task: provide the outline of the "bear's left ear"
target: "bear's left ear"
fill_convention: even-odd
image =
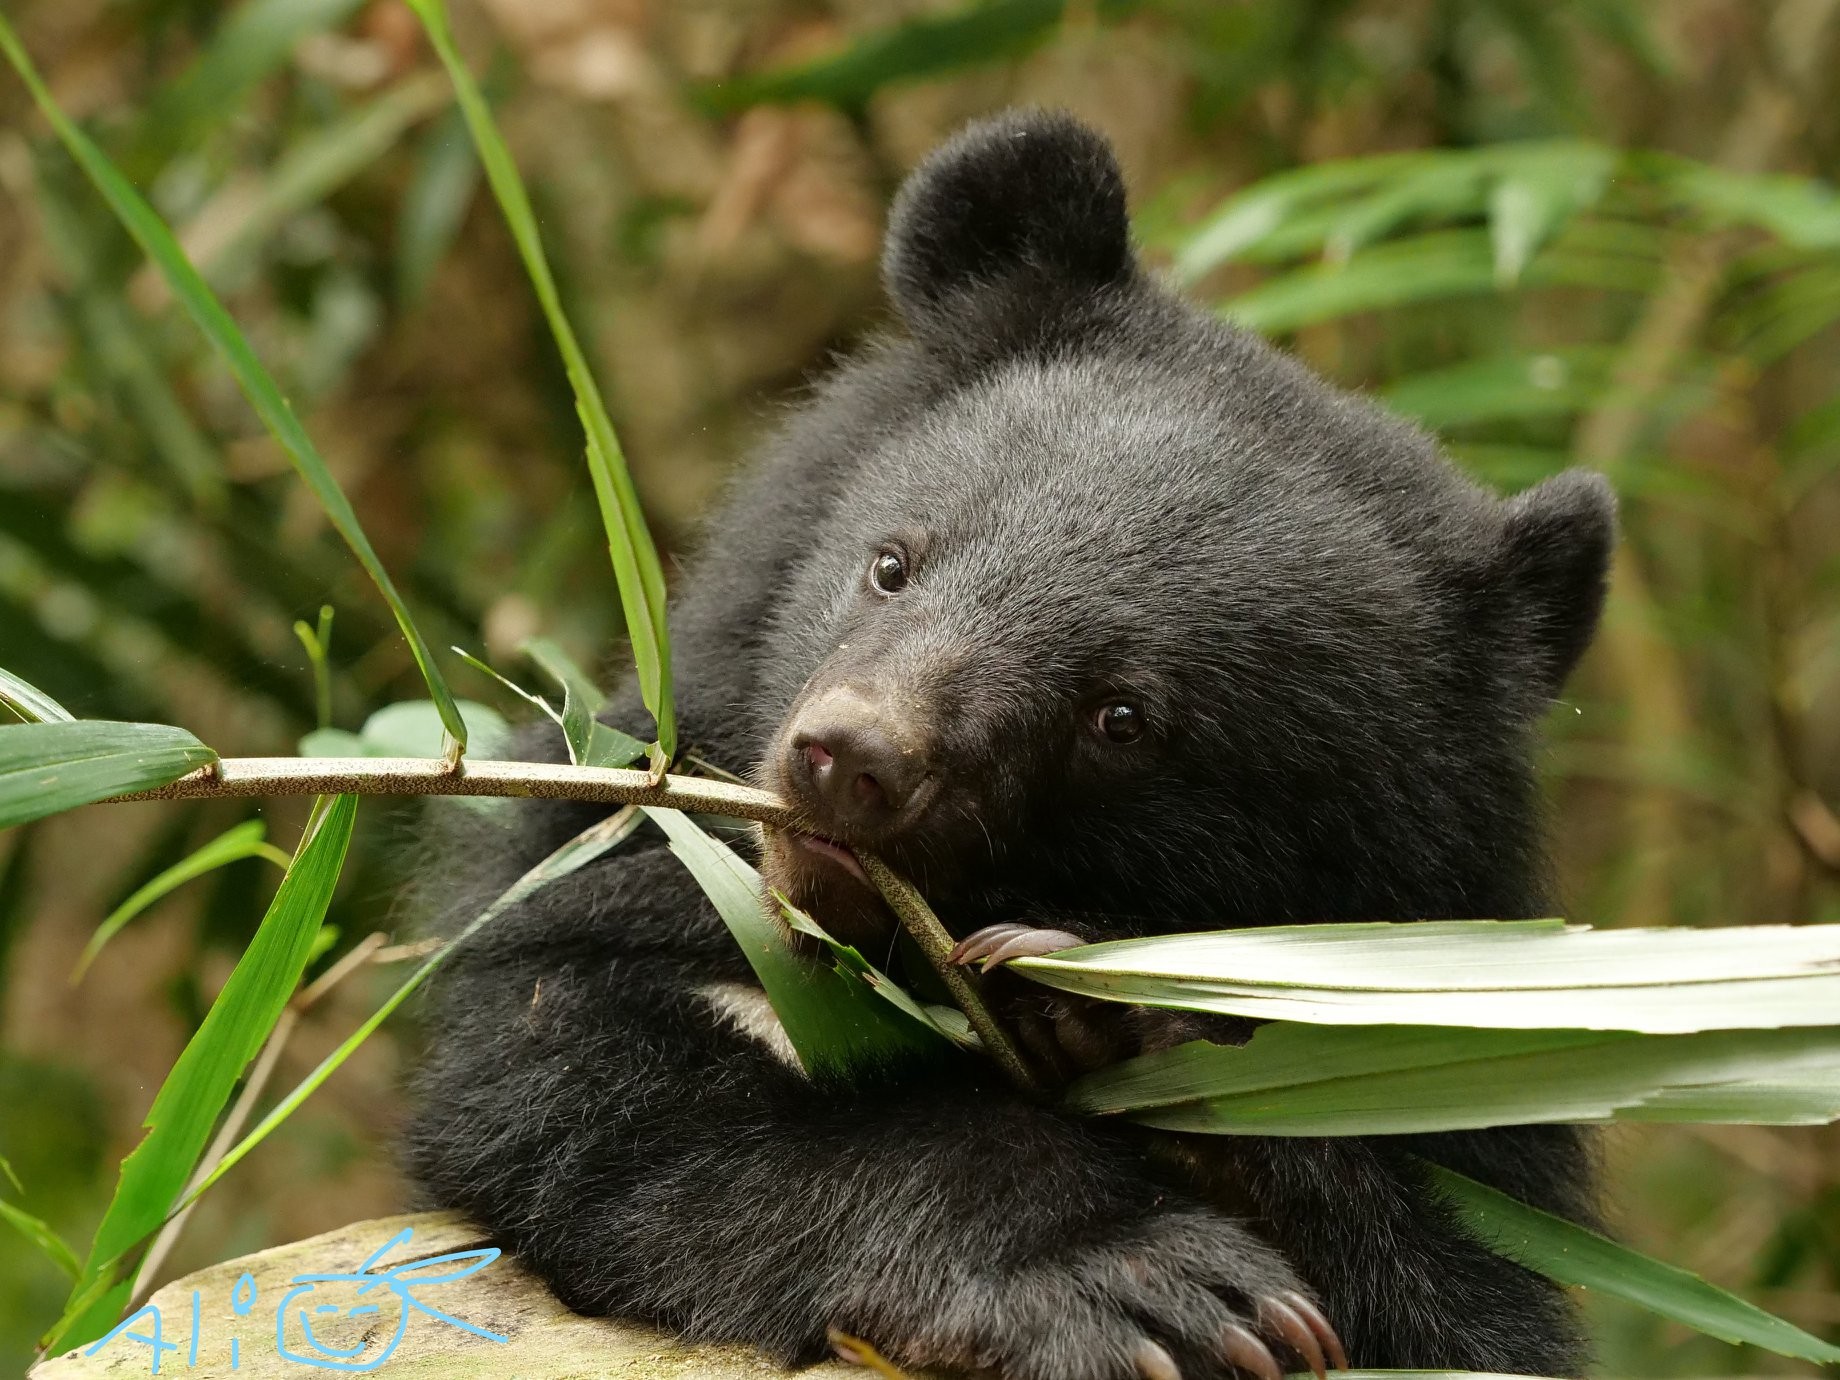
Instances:
[[[1506,598],[1510,641],[1529,663],[1541,701],[1555,697],[1593,637],[1605,598],[1609,566],[1616,535],[1616,499],[1603,475],[1570,469],[1509,500],[1496,566]]]
[[[1066,114],[1021,109],[969,126],[928,157],[902,186],[891,211],[883,259],[885,287],[910,327],[929,325],[956,296],[1023,274],[1044,286],[1099,287],[1127,277],[1132,270],[1125,191],[1111,148],[1103,137]]]

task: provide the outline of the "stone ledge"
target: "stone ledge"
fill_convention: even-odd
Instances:
[[[437,1265],[415,1265],[452,1252],[480,1251],[487,1245],[478,1228],[456,1213],[428,1213],[368,1221],[210,1267],[165,1285],[148,1301],[161,1312],[161,1376],[198,1380],[295,1380],[357,1372],[404,1380],[599,1380],[603,1377],[646,1377],[650,1380],[775,1380],[788,1372],[747,1347],[685,1344],[638,1325],[573,1314],[510,1254],[480,1265],[478,1256]],[[79,1350],[39,1362],[27,1380],[118,1380],[150,1374],[154,1348],[119,1335],[88,1357]],[[398,1234],[410,1228],[414,1237],[378,1258],[370,1274],[397,1274],[399,1285],[366,1288],[356,1279],[297,1282],[297,1276],[349,1275]],[[806,1377],[862,1376],[862,1371],[833,1361],[798,1373]],[[473,1334],[417,1307],[416,1303],[507,1339],[503,1343]],[[197,1362],[190,1366],[194,1291],[199,1298]],[[254,1283],[254,1298],[243,1284],[244,1313],[234,1311],[239,1282],[246,1273]],[[286,1300],[286,1319],[278,1337],[276,1310]],[[151,1336],[152,1318],[129,1330]]]

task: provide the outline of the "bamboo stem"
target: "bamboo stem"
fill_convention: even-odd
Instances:
[[[985,1050],[1018,1089],[1031,1094],[1040,1094],[1044,1087],[1005,1028],[985,1004],[973,974],[948,960],[955,942],[915,887],[874,856],[858,853],[859,861],[910,937],[914,940],[978,1035]]]
[[[649,771],[467,758],[451,767],[439,758],[223,758],[162,787],[116,797],[110,802],[302,795],[456,796],[555,799],[608,804],[638,804],[749,819],[780,829],[792,825],[792,812],[773,794],[745,785],[671,774],[655,785]]]

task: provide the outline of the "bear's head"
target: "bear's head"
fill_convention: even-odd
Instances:
[[[1598,617],[1613,538],[1613,497],[1601,477],[1571,471],[1504,502],[1458,473],[1427,436],[1151,282],[1132,254],[1122,179],[1105,141],[1068,117],[1025,111],[970,128],[916,171],[894,205],[883,275],[906,330],[843,371],[791,442],[830,452],[816,482],[823,492],[761,644],[775,730],[759,778],[795,802],[809,831],[769,837],[767,878],[842,931],[858,935],[875,905],[839,843],[876,852],[911,875],[958,931],[995,919],[1047,915],[1062,928],[1144,932],[1314,920],[1527,916],[1544,904],[1531,730],[1586,646]]]

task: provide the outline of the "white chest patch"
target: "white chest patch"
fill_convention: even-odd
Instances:
[[[718,982],[701,985],[695,991],[717,1017],[737,1033],[757,1043],[782,1064],[802,1074],[805,1070],[781,1022],[762,989],[746,983],[734,982]]]

